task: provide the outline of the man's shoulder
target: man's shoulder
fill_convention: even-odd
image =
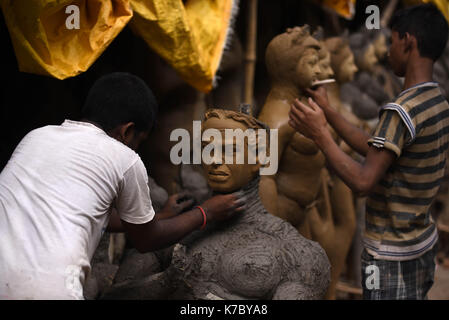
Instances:
[[[105,135],[106,136],[97,137],[97,151],[102,153],[105,156],[113,160],[115,164],[121,163],[123,171],[125,171],[137,162],[141,160],[138,154],[133,150],[121,142],[109,136]]]
[[[437,83],[429,83],[407,89],[402,92],[396,97],[392,103],[395,104],[400,105],[405,111],[409,112],[412,118],[416,115],[421,113],[439,104],[443,104],[447,105],[447,102],[440,89]]]
[[[71,148],[73,154],[77,154],[81,156],[86,160],[90,158],[94,162],[96,158],[100,162],[119,167],[125,171],[137,161],[140,159],[136,152],[121,142],[111,137],[99,128],[87,123],[71,121],[67,121],[60,125],[47,126],[36,129],[29,133],[30,136],[33,136],[40,140],[51,140],[54,146],[59,146],[67,150]]]

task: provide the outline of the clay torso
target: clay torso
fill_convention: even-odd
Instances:
[[[258,179],[252,181],[244,191],[249,200],[248,209],[237,218],[220,227],[212,227],[207,231],[194,234],[182,242],[182,246],[178,246],[173,253],[171,274],[176,274],[190,289],[187,298],[201,299],[208,298],[235,299],[312,299],[321,298],[324,294],[328,285],[329,277],[329,264],[324,251],[317,243],[304,238],[288,223],[268,213],[263,206],[258,196]]]
[[[269,97],[260,114],[259,119],[267,124],[274,129],[279,129],[279,150],[283,148],[279,155],[279,167],[275,179],[278,196],[276,200],[276,208],[275,215],[280,217],[288,221],[297,228],[301,226],[304,220],[305,208],[313,203],[317,198],[320,187],[319,180],[320,182],[321,170],[325,164],[325,159],[323,154],[311,140],[296,132],[288,125],[290,105],[286,102],[276,97]],[[271,198],[266,198],[262,192],[261,196],[263,204],[269,209]],[[261,184],[266,183],[266,179],[271,179],[263,176],[261,179]],[[262,184],[262,191],[264,187]]]

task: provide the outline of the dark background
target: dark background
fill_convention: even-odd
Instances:
[[[1,75],[0,98],[0,170],[5,166],[16,146],[29,131],[42,126],[60,124],[66,119],[80,120],[81,108],[90,87],[97,78],[106,73],[117,71],[131,72],[143,78],[154,92],[163,109],[168,87],[173,79],[173,72],[165,72],[170,67],[147,46],[145,42],[133,33],[127,25],[124,29],[92,66],[85,72],[73,78],[59,80],[49,77],[19,72],[11,40],[2,14],[0,14],[0,32],[1,54],[0,65]],[[346,28],[353,32],[363,26],[366,18],[365,9],[367,5],[376,4],[382,9],[388,1],[357,1],[356,15],[351,22],[341,18],[334,18],[340,26],[340,30],[333,22],[332,14],[310,1],[284,0],[259,0],[258,17],[257,60],[255,82],[255,91],[259,91],[259,101],[263,98],[269,84],[263,60],[266,45],[276,35],[285,31],[287,27],[302,25],[307,23],[314,27],[323,25],[326,36],[333,36]],[[239,12],[235,24],[236,33],[245,48],[247,5],[246,0],[241,0]]]

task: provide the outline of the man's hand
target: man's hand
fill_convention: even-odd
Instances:
[[[310,89],[306,89],[306,93],[315,101],[317,105],[323,109],[325,111],[327,110],[326,109],[330,108],[329,100],[328,99],[327,92],[324,86],[319,86],[314,90]]]
[[[180,193],[170,196],[167,201],[160,213],[158,213],[159,219],[165,219],[170,218],[179,214],[189,209],[193,206],[195,201],[191,195],[185,191]]]
[[[312,140],[317,143],[321,140],[322,137],[329,133],[327,126],[327,121],[325,116],[323,112],[319,106],[314,102],[312,98],[309,98],[308,100],[310,107],[302,103],[296,98],[294,102],[291,107],[289,114],[289,125],[293,128]]]
[[[157,250],[173,244],[177,242],[193,231],[199,228],[203,222],[203,217],[199,209],[194,209],[167,219],[155,219],[143,224],[133,224],[122,220],[122,223],[131,241],[137,250],[142,253]],[[240,193],[215,196],[204,202],[202,206],[206,214],[207,222],[227,220],[236,214],[243,211],[245,200],[243,197],[239,197]],[[175,199],[178,197],[171,197]]]
[[[208,222],[213,221],[222,221],[226,220],[230,218],[236,214],[241,212],[245,209],[245,205],[246,199],[242,197],[239,197],[239,193],[235,193],[231,194],[223,195],[218,195],[211,198],[205,201],[201,206],[205,211]]]

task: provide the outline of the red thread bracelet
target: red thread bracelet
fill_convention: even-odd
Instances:
[[[205,228],[207,220],[207,218],[206,214],[204,210],[201,206],[196,206],[196,208],[200,209],[200,210],[203,215],[203,223],[201,227],[200,226],[200,230],[203,230]]]

